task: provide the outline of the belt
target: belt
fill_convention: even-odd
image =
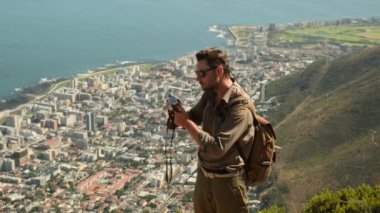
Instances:
[[[205,177],[212,179],[217,178],[226,178],[233,177],[237,176],[241,174],[243,170],[237,171],[237,172],[222,174],[210,172],[206,171],[205,169],[201,167],[201,169]]]

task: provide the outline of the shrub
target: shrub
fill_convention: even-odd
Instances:
[[[261,213],[286,213],[286,209],[283,207],[279,207],[275,205],[276,206],[272,206],[269,208],[258,212]]]
[[[333,192],[330,190],[326,190],[320,194],[313,197],[307,205],[304,211],[308,213],[340,212],[380,212],[380,185],[372,187],[366,184],[362,184],[359,188],[355,189],[349,187],[337,192]]]

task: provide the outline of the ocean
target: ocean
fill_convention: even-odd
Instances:
[[[169,60],[193,51],[210,46],[223,46],[226,42],[221,38],[217,38],[215,34],[208,31],[208,27],[215,24],[228,25],[262,25],[272,23],[285,23],[316,20],[334,20],[348,17],[363,18],[380,15],[380,1],[375,0],[221,0],[82,0],[0,0],[0,99],[12,94],[15,88],[36,84],[42,78],[69,77],[79,73],[83,73],[90,69],[121,61]]]

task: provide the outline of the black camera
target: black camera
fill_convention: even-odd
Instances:
[[[181,104],[180,100],[176,98],[176,97],[169,94],[167,98],[167,103],[168,109],[169,111],[173,111],[173,110],[178,112],[179,111],[179,107]]]
[[[167,129],[174,130],[175,130],[177,126],[174,121],[174,117],[175,115],[174,111],[175,111],[179,112],[179,108],[181,104],[181,102],[175,97],[169,94],[166,101],[167,101],[168,116],[167,123]]]

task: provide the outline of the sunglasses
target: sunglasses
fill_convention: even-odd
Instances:
[[[197,78],[204,78],[207,74],[207,72],[211,71],[217,68],[218,67],[210,67],[212,68],[207,68],[209,69],[203,70],[195,71],[195,75],[196,73]]]

